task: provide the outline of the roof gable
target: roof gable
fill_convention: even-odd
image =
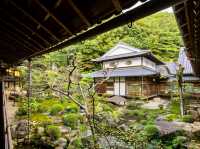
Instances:
[[[102,58],[107,57],[119,55],[131,53],[135,53],[136,54],[142,52],[142,50],[129,46],[123,43],[120,43],[118,44],[103,55]]]
[[[193,74],[193,70],[190,62],[187,56],[186,55],[185,49],[183,48],[181,48],[179,54],[178,63],[182,65],[184,68],[184,74]]]

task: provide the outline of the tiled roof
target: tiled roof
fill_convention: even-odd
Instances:
[[[139,49],[131,46],[125,43],[121,42],[119,43],[114,47],[107,52],[102,56],[98,58],[93,60],[93,61],[97,62],[108,61],[117,59],[128,58],[132,57],[143,56],[147,57],[158,64],[164,64],[164,63],[154,56],[151,52],[152,51],[141,49]],[[107,54],[110,52],[117,49],[118,48],[124,48],[122,49],[127,50],[127,48],[130,52],[121,54],[111,55]]]
[[[173,62],[169,63],[166,63],[167,68],[168,67],[170,74],[171,74],[175,75],[176,73],[177,68],[178,66],[176,65],[181,64],[184,68],[184,73],[183,71],[184,75],[192,74],[191,75],[193,74],[193,70],[191,64],[186,55],[184,48],[181,48],[179,52],[178,63]]]
[[[175,75],[176,74],[176,70],[177,64],[173,62],[169,63],[166,63],[166,65],[168,69],[170,74]]]
[[[179,54],[178,63],[181,64],[184,68],[184,74],[193,74],[193,70],[191,64],[186,55],[184,48],[181,48]]]
[[[131,76],[150,76],[158,74],[157,72],[151,69],[144,67],[139,66],[141,67],[136,67],[122,68],[110,69],[106,71],[107,70],[102,70],[94,72],[90,74],[90,77],[95,78],[104,77],[108,77],[108,76],[112,77],[116,77]]]

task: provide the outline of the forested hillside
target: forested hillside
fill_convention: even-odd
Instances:
[[[147,49],[151,50],[157,57],[164,61],[176,61],[179,49],[182,44],[181,38],[176,22],[174,15],[172,13],[162,12],[145,18],[138,21],[132,24],[126,25],[115,29],[82,42],[72,46],[66,48],[63,50],[70,50],[77,53],[79,63],[83,71],[90,71],[99,68],[95,66],[91,60],[100,56],[110,49],[116,44],[121,41],[131,45],[138,48]],[[62,52],[55,52],[48,55],[44,57],[48,57],[47,58],[51,57],[51,61],[56,60],[56,57],[61,60],[60,57]]]

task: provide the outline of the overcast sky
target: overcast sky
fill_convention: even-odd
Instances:
[[[142,4],[140,1],[136,3],[136,4],[129,8],[125,10],[122,11],[125,12],[135,8]],[[170,7],[164,10],[161,10],[165,12],[173,13],[173,9]]]

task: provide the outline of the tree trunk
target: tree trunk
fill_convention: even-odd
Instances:
[[[183,92],[182,86],[180,87],[179,88],[179,92],[180,102],[180,106],[181,116],[185,115],[184,114],[184,105]]]

